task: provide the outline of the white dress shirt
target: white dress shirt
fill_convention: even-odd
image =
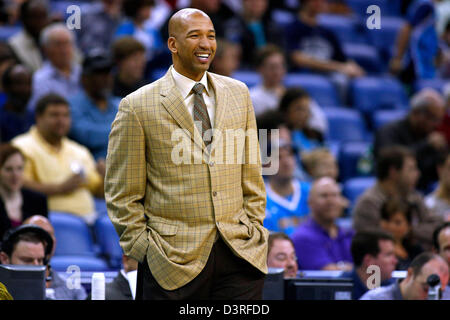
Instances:
[[[176,85],[179,90],[190,115],[194,118],[193,114],[194,100],[194,95],[192,89],[197,82],[187,77],[182,75],[175,70],[175,68],[172,68],[172,75],[174,79]],[[207,78],[207,72],[205,72],[202,78],[199,82],[203,84],[205,88],[204,92],[202,93],[207,109],[208,113],[211,123],[211,128],[214,128],[215,112],[215,97],[214,90],[209,86]]]

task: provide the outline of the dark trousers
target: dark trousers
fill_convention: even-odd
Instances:
[[[207,262],[204,268],[197,277],[185,285],[172,291],[165,290],[159,285],[152,275],[145,258],[143,263],[139,263],[138,268],[136,295],[136,300],[187,300],[191,299],[208,300],[261,300],[265,274],[260,271],[244,260],[235,255],[220,237],[213,247]]]

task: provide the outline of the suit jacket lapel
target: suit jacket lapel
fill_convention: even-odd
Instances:
[[[227,91],[220,80],[216,79],[209,73],[208,74],[210,82],[213,87],[215,94],[215,106],[216,108],[214,124],[214,134],[212,139],[211,151],[215,148],[220,139],[224,139],[224,137],[220,137],[220,135],[224,135],[223,129],[225,112],[226,112],[226,107],[228,104],[228,96]]]
[[[182,97],[176,87],[173,79],[171,73],[171,67],[162,79],[161,85],[161,89],[160,93],[162,96],[162,104],[179,125],[182,128],[188,130],[190,137],[202,150],[206,147],[200,134],[196,128],[194,124],[192,116],[189,113],[185,105]]]

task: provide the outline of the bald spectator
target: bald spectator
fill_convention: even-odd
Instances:
[[[20,7],[20,19],[23,25],[23,30],[11,37],[8,42],[19,61],[27,67],[33,72],[41,68],[43,61],[43,57],[39,45],[40,33],[49,24],[49,3],[45,0],[30,0],[28,1],[23,1]]]
[[[411,208],[411,216],[412,238],[416,241],[426,250],[431,249],[432,237],[432,232],[442,220],[426,207],[423,196],[415,189],[419,174],[414,154],[407,148],[400,146],[392,146],[381,149],[376,166],[376,176],[377,180],[375,185],[365,191],[358,199],[352,212],[353,220],[353,226],[356,231],[370,230],[381,227],[381,213],[382,207],[388,198],[397,197],[405,200]]]
[[[352,238],[354,233],[353,230],[346,230],[340,227],[336,224],[336,220],[341,216],[343,208],[342,196],[340,188],[334,179],[328,177],[324,177],[315,181],[312,186],[309,194],[308,203],[310,210],[310,218],[304,223],[297,228],[292,237],[294,243],[300,270],[339,270],[348,271],[352,269],[353,265],[353,261],[350,250]]]
[[[6,102],[0,109],[0,141],[4,142],[8,142],[16,136],[25,132],[29,129],[34,122],[34,116],[32,112],[26,108],[31,96],[31,78],[32,76],[30,71],[22,65],[16,64],[6,69],[1,80],[6,96]]]
[[[426,300],[428,295],[429,285],[427,284],[427,280],[430,275],[435,274],[439,276],[440,280],[441,290],[444,290],[447,285],[449,278],[449,269],[447,264],[439,255],[428,252],[424,252],[415,258],[408,269],[406,278],[389,286],[376,288],[369,291],[360,298],[360,300]]]
[[[284,278],[293,278],[297,276],[298,267],[297,264],[297,257],[295,251],[294,245],[291,239],[285,234],[280,232],[270,233],[268,241],[268,249],[267,264],[269,268],[284,268]]]
[[[441,94],[433,89],[426,88],[416,93],[410,100],[411,108],[407,116],[403,119],[391,122],[380,128],[376,133],[374,143],[374,150],[375,160],[377,160],[381,149],[386,146],[397,145],[405,146],[415,153],[418,165],[421,175],[418,185],[419,190],[427,191],[431,184],[437,181],[437,171],[436,166],[439,155],[447,150],[447,143],[445,138],[442,133],[436,131],[438,125],[442,122],[445,112],[445,104]]]
[[[113,59],[117,69],[114,75],[114,80],[112,92],[113,95],[122,98],[141,87],[147,83],[144,78],[145,64],[146,66],[145,48],[142,43],[130,36],[126,36],[118,39],[113,43],[112,50]]]
[[[51,263],[51,258],[54,254],[57,243],[54,228],[51,223],[46,217],[39,215],[35,215],[28,218],[24,221],[24,224],[30,224],[39,226],[43,229],[50,235],[53,240],[53,247],[51,252],[48,258],[46,259],[50,262],[47,266],[47,278],[51,280],[46,281],[46,288],[53,289],[54,293],[54,300],[85,300],[87,296],[85,289],[81,286],[77,289],[78,288],[69,289],[67,285],[65,280],[59,276],[57,272],[54,272],[51,268]]]
[[[48,26],[41,31],[40,42],[46,59],[42,67],[33,74],[32,90],[33,92],[29,107],[34,110],[37,100],[48,93],[55,92],[67,99],[78,92],[81,88],[80,82],[81,68],[76,58],[75,38],[73,33],[62,23],[57,23]]]

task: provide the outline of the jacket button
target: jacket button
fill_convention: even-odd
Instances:
[[[215,198],[217,196],[217,192],[215,191],[214,190],[212,194]]]

